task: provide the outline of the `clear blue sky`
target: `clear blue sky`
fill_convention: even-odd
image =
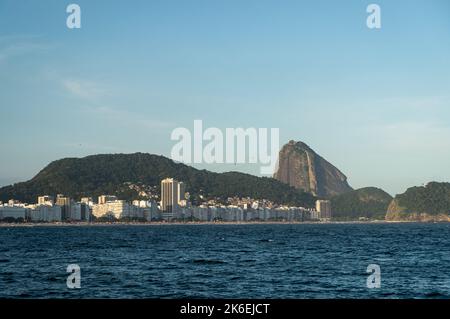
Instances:
[[[82,29],[70,31],[66,26],[66,7],[71,1],[52,0],[42,1],[0,0],[0,185],[29,179],[54,159],[100,153],[145,152],[168,155],[174,143],[170,139],[171,130],[179,126],[192,128],[194,119],[202,119],[207,127],[279,127],[282,143],[292,139],[304,141],[346,174],[352,187],[378,186],[393,194],[403,192],[406,188],[433,180],[450,181],[450,1],[335,1],[197,0],[175,1],[73,1],[82,7]],[[381,6],[382,29],[373,31],[366,27],[366,6],[375,2]],[[210,169],[221,170],[237,169],[227,165]],[[258,171],[251,167],[236,167],[251,173]]]

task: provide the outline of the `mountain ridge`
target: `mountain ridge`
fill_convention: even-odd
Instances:
[[[374,219],[381,220],[385,219],[387,209],[392,200],[392,196],[380,188],[372,187],[365,187],[342,194],[331,197],[331,206],[333,218],[337,220],[353,220],[362,218],[369,219]]]
[[[164,156],[146,153],[134,153],[128,154],[120,153],[118,154],[102,154],[90,155],[82,158],[70,157],[53,161],[41,170],[29,181],[18,183],[0,188],[0,201],[6,201],[12,198],[27,202],[34,202],[39,195],[53,195],[59,193],[75,198],[105,194],[117,195],[124,199],[129,200],[138,196],[135,191],[127,188],[126,183],[141,183],[159,190],[161,180],[167,177],[172,177],[185,182],[188,190],[192,195],[194,199],[201,195],[210,198],[223,198],[236,196],[260,199],[268,199],[280,204],[289,204],[308,207],[313,207],[315,200],[314,196],[291,187],[271,178],[254,176],[249,174],[233,172],[218,173],[197,169],[182,163],[177,163]]]

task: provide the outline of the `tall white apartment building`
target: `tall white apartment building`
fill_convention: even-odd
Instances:
[[[167,178],[161,181],[161,207],[162,217],[165,219],[169,219],[174,217],[174,215],[178,210],[180,205],[185,199],[185,184],[176,180],[172,178]]]

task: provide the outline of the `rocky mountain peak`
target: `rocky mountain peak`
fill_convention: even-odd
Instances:
[[[298,189],[302,189],[316,196],[323,197],[328,197],[344,193],[352,190],[347,181],[347,177],[338,169],[315,152],[306,144],[300,141],[291,140],[283,146],[279,153],[278,168],[274,175],[274,178]]]

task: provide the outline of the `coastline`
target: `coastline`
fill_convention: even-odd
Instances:
[[[255,221],[243,222],[237,222],[233,221],[229,222],[116,222],[112,223],[104,222],[79,222],[71,223],[65,222],[43,223],[0,223],[0,228],[3,227],[107,227],[130,226],[169,226],[174,225],[178,226],[181,225],[185,226],[202,225],[232,225],[236,226],[241,225],[297,225],[301,224],[308,225],[319,225],[342,224],[386,224],[409,223],[444,223],[442,222],[432,222],[410,221],[409,220],[401,221],[374,220],[372,221],[319,221],[315,222],[311,221],[304,222],[290,221],[271,221],[259,222]]]

